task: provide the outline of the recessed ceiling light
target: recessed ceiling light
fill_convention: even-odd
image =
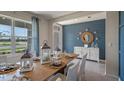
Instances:
[[[88,18],[91,18],[91,16],[88,16]]]
[[[74,19],[74,21],[78,21],[78,19]]]

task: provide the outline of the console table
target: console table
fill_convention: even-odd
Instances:
[[[80,47],[74,47],[74,53],[80,55],[77,57],[82,57],[83,55],[87,53],[87,59],[99,62],[99,48],[89,47],[90,48]]]

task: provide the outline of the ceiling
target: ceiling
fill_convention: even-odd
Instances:
[[[78,15],[82,15],[83,16],[76,17],[71,19],[55,22],[62,25],[64,25],[74,24],[78,23],[91,21],[96,20],[105,19],[106,17],[106,12],[94,12],[90,13],[90,11],[86,12],[80,12],[80,14],[78,12]],[[78,11],[31,11],[31,13],[44,16],[45,18],[50,19],[59,18],[57,17],[65,16],[70,14],[74,14]]]
[[[77,12],[75,11],[30,11],[35,14],[41,15],[49,19],[61,17],[59,16],[63,16]]]
[[[97,13],[90,15],[79,17],[68,20],[66,20],[58,22],[57,23],[62,25],[66,25],[79,23],[91,21],[103,19],[106,19],[106,12],[99,12],[101,13]]]

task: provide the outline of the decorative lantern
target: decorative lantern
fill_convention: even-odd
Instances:
[[[41,47],[41,64],[48,63],[50,62],[51,56],[51,50],[47,43],[49,42],[46,40],[45,39]]]
[[[20,60],[21,67],[20,71],[22,72],[31,71],[33,68],[33,55],[27,50],[25,54],[21,57],[21,62]]]
[[[55,50],[54,54],[55,52],[55,57],[58,57],[60,55],[61,51],[61,50],[58,46],[57,48],[56,46]]]

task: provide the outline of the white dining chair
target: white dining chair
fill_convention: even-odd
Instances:
[[[85,54],[80,61],[79,65],[78,76],[78,80],[81,81],[85,79],[85,72],[86,62],[87,54]]]
[[[68,68],[67,76],[66,76],[63,74],[59,73],[55,75],[48,79],[48,81],[77,81],[78,79],[78,72],[79,66],[79,62],[76,63]]]
[[[76,59],[75,59],[67,64],[67,66],[64,71],[64,74],[67,75],[68,69],[68,68],[78,62],[79,62],[78,76],[78,80],[81,81],[85,79],[85,71],[86,63],[87,53],[85,54],[79,59],[80,58]]]
[[[70,66],[74,65],[75,63],[80,62],[80,59],[75,59],[69,62],[64,70],[64,75],[67,75],[68,70]]]
[[[79,66],[79,62],[78,62],[73,65],[69,67],[67,74],[66,80],[69,81],[77,81],[78,79],[78,72]]]
[[[82,54],[81,58],[75,59],[67,64],[67,66],[64,70],[64,74],[67,75],[68,68],[78,62],[79,62],[78,76],[78,80],[81,81],[85,79],[85,71],[86,63],[87,53],[83,55]]]

